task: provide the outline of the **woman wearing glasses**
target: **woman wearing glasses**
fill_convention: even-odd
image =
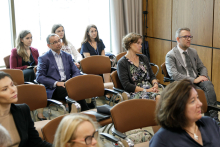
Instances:
[[[14,84],[12,79],[10,75],[4,72],[0,72],[0,123],[8,132],[11,138],[11,141],[9,146],[14,147],[52,147],[52,145],[51,144],[44,141],[39,137],[39,135],[34,126],[34,122],[32,120],[29,107],[25,104],[13,104],[18,101],[17,92],[17,88]],[[0,140],[1,140],[5,137],[0,136]]]
[[[99,147],[99,136],[96,125],[88,116],[81,114],[71,114],[66,116],[65,116],[60,123],[56,132],[54,140],[54,147]]]
[[[61,50],[66,52],[70,54],[74,57],[74,61],[75,65],[79,68],[80,66],[78,62],[76,62],[80,60],[78,59],[82,57],[81,56],[72,44],[68,41],[67,40],[65,35],[65,31],[64,27],[60,24],[54,24],[52,28],[52,29],[51,33],[53,33],[57,34],[60,38],[61,40],[62,38],[62,46]]]
[[[23,70],[24,78],[25,81],[28,82],[33,82],[35,78],[35,74],[33,69],[34,67],[34,66],[38,64],[38,60],[39,54],[37,49],[32,47],[31,48],[32,40],[32,36],[31,32],[27,30],[24,30],[20,32],[17,38],[17,43],[16,48],[12,49],[10,57],[10,68],[13,69],[18,69]]]

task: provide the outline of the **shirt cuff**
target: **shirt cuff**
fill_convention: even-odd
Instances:
[[[56,81],[53,86],[54,87],[56,87],[56,85],[58,81]]]

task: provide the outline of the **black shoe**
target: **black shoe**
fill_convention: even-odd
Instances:
[[[38,114],[37,117],[40,121],[47,120],[46,116],[45,118],[42,118],[38,117]]]

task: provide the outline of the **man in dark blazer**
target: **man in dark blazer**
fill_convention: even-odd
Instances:
[[[206,68],[203,64],[198,55],[196,50],[192,48],[190,48],[190,44],[193,37],[190,33],[190,29],[188,28],[179,28],[176,32],[176,34],[177,46],[167,53],[166,58],[165,64],[166,64],[167,71],[170,77],[175,80],[189,79],[190,80],[195,84],[196,88],[201,89],[205,92],[206,97],[207,101],[208,104],[216,106],[217,104],[216,96],[212,82],[210,81],[208,76],[208,72]],[[211,116],[215,117],[219,117],[218,116],[217,112],[211,112]]]
[[[38,64],[36,76],[36,80],[40,83],[45,85],[48,99],[65,100],[66,95],[67,97],[67,92],[65,86],[65,81],[66,81],[73,77],[80,75],[80,72],[73,62],[72,59],[71,55],[61,50],[62,45],[61,40],[58,35],[54,34],[50,34],[47,38],[47,46],[51,49],[43,55],[38,58]],[[82,111],[87,110],[89,109],[84,99],[80,101],[78,101],[81,105],[81,109]]]

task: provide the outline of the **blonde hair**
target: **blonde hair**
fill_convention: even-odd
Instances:
[[[28,62],[29,61],[29,57],[24,47],[23,41],[22,43],[21,40],[29,34],[32,33],[28,30],[24,30],[20,32],[17,38],[16,44],[17,54],[22,57],[25,62]]]
[[[72,140],[76,138],[76,133],[75,135],[76,130],[81,123],[85,121],[87,121],[91,123],[95,129],[97,129],[97,125],[92,121],[92,119],[87,116],[83,114],[71,114],[66,116],[65,116],[60,123],[56,131],[56,133],[54,139],[54,147],[66,147],[66,144]],[[99,138],[98,136],[97,143],[97,147],[100,147],[99,142]]]

